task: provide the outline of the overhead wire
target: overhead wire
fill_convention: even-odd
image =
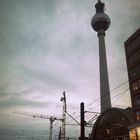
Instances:
[[[110,92],[112,92],[116,90],[127,83],[129,82],[127,81],[124,82],[111,90]],[[123,93],[127,93],[125,92],[129,90],[127,88],[126,90],[112,97],[111,99],[113,99],[119,96],[125,94]],[[85,106],[86,107],[87,107],[91,105],[100,100],[100,98],[97,98],[97,99]],[[53,130],[54,130],[58,129],[58,123],[59,125],[58,121],[55,125],[54,123]],[[70,123],[74,120],[73,119],[69,117],[70,118],[71,120],[67,122]],[[75,118],[76,119],[80,117],[80,115],[77,115]],[[72,115],[75,115],[76,113],[77,112],[73,112]],[[71,130],[71,134],[74,133],[76,132],[74,131],[72,132]],[[100,105],[98,104],[91,109],[95,108],[97,105]],[[105,95],[105,96],[109,94],[108,93],[106,94]],[[49,135],[49,130],[47,131],[48,133]],[[68,118],[68,117],[66,118],[67,120]],[[45,130],[44,134],[46,132]],[[80,112],[78,113],[80,114]],[[90,119],[90,121],[91,121],[91,120]],[[72,130],[73,130],[73,129],[72,128]],[[70,134],[69,133],[69,135],[70,135]]]
[[[110,92],[112,92],[119,88],[129,82],[127,81],[126,81],[122,83],[116,87],[111,90]],[[100,98],[95,99],[93,102],[92,102],[85,106],[86,107],[90,106],[91,105],[100,100]],[[122,93],[120,93],[112,97],[112,99],[118,97],[116,96],[120,96],[120,95],[125,93],[125,92],[129,90],[127,89]],[[58,121],[57,123],[53,125],[53,130],[59,129],[58,128],[58,123],[59,125]],[[71,120],[67,122],[70,123],[74,120],[73,119],[69,117],[70,118]],[[77,115],[75,118],[76,119],[80,117],[80,115]],[[49,130],[45,131],[43,133],[47,132],[49,135]],[[76,114],[76,112],[73,112],[72,115]],[[97,104],[97,105],[92,108],[92,109],[96,107],[96,106],[100,104]],[[104,95],[104,96],[108,95],[108,93]],[[67,120],[68,118],[68,117],[66,118]],[[80,114],[80,112],[78,113]]]
[[[116,90],[127,83],[129,82],[127,81],[126,81],[122,83],[116,87],[111,90],[110,92],[112,92]],[[120,93],[112,97],[112,99],[117,98],[115,97],[121,96],[126,93],[129,89],[128,87],[127,89]],[[86,107],[90,105],[91,105],[101,99],[99,98],[95,100],[91,103],[87,105],[86,106]],[[92,108],[92,109],[96,107],[96,106],[100,104],[97,104],[97,105]],[[77,118],[81,116],[79,115],[78,115]],[[107,94],[105,96],[109,94],[107,92]],[[70,120],[69,123],[71,122]],[[74,113],[75,115],[75,112]]]
[[[119,88],[123,85],[129,82],[127,81],[126,81],[122,83],[116,87],[111,90],[111,92],[112,92]],[[93,102],[92,102],[85,106],[86,107],[87,107],[100,100],[100,98],[95,99]],[[116,95],[111,98],[112,99],[122,94],[123,93],[120,93]],[[105,96],[109,95],[108,94],[108,93],[104,95]],[[94,108],[98,105],[100,104],[97,104],[97,105],[92,108]],[[72,113],[75,114],[77,112]],[[80,116],[79,114],[78,116]],[[127,88],[127,90],[128,90],[128,89]],[[79,113],[80,113],[80,112],[79,111]]]
[[[117,98],[115,97],[121,96],[126,93],[129,89],[128,87],[127,89],[120,93],[110,98],[112,99]],[[116,87],[111,90],[110,92],[113,92],[119,88],[129,82],[127,81],[126,81],[122,83]],[[97,98],[97,99],[85,106],[86,107],[90,106],[91,105],[100,100],[100,98]],[[76,119],[80,117],[80,115],[77,115],[75,118]],[[72,117],[71,119],[70,117],[71,120],[67,122],[69,123],[73,121]],[[93,109],[94,108],[98,105],[100,104],[100,103],[95,106],[91,108]],[[76,112],[73,112],[72,115],[76,114]],[[104,96],[108,95],[108,93],[104,95]],[[57,127],[57,123],[56,125],[54,127]],[[66,120],[68,118],[67,116]],[[80,112],[78,113],[80,114]],[[57,129],[58,128],[56,128],[56,129]]]
[[[122,83],[111,90],[110,89],[110,93],[114,91],[127,83],[129,82],[127,81],[126,81]],[[85,106],[86,107],[91,105],[96,102],[100,100],[100,97],[94,100],[94,101]],[[104,97],[109,94],[107,93],[102,97]]]
[[[113,92],[119,88],[129,82],[127,81],[126,81],[122,83],[116,87],[111,90],[110,92]],[[49,130],[50,129],[46,130],[45,131],[40,133],[37,137],[42,136],[50,135],[49,134]],[[113,99],[119,96],[120,99],[120,96],[124,94],[125,93],[127,93],[125,92],[129,90],[129,88],[124,91],[112,97],[111,99]],[[86,107],[90,106],[100,100],[100,98],[95,99],[93,102],[92,102],[85,106]],[[54,127],[53,125],[54,129],[56,129],[58,128],[58,123],[59,125],[58,121],[55,125],[54,123]],[[69,123],[73,121],[72,118],[69,117],[71,119],[71,120],[67,122]],[[76,119],[80,117],[80,115],[76,115],[78,116],[75,117]],[[74,115],[78,112],[73,112],[72,115]],[[100,104],[97,104],[96,106],[92,107],[92,109],[96,107],[98,105]],[[104,95],[104,96],[108,95],[108,93]],[[68,117],[66,118],[67,120],[68,118]],[[78,113],[80,114],[80,112]]]

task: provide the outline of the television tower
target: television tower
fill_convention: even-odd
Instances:
[[[91,21],[91,25],[92,27],[97,33],[99,40],[99,62],[100,78],[100,90],[101,106],[101,113],[102,113],[108,109],[111,108],[110,90],[109,86],[108,73],[107,62],[106,58],[105,41],[105,31],[109,28],[110,24],[110,19],[108,15],[104,13],[105,9],[105,4],[100,1],[102,0],[98,0],[98,1],[95,5],[96,11],[96,13],[93,17]]]

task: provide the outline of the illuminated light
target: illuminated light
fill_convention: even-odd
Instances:
[[[140,140],[140,126],[139,126],[135,128],[134,128],[129,131],[130,140]]]
[[[138,140],[140,140],[140,127],[137,127],[137,132]]]
[[[134,84],[133,82],[133,89],[134,91],[138,90],[138,85],[136,81]]]
[[[106,129],[107,136],[108,135],[110,134],[110,130],[108,129]]]
[[[130,140],[137,140],[136,128],[134,128],[129,131]]]
[[[140,120],[140,111],[137,111],[136,114],[136,119],[139,120]]]

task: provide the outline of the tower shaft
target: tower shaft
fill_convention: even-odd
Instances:
[[[110,24],[110,19],[108,15],[103,12],[105,11],[104,8],[105,4],[100,1],[102,0],[98,0],[98,1],[95,5],[96,10],[96,14],[93,17],[91,23],[92,28],[98,33],[99,43],[99,62],[100,78],[100,95],[101,109],[101,113],[102,113],[108,109],[112,107],[111,106],[110,92],[109,85],[108,73],[107,64],[106,56],[105,43],[105,31],[109,28]]]
[[[101,105],[101,112],[103,112],[110,108],[111,108],[110,90],[109,85],[108,73],[107,62],[106,56],[105,41],[105,31],[101,29],[101,30],[98,31],[99,45],[99,62],[100,78],[100,95],[101,101],[100,99]]]

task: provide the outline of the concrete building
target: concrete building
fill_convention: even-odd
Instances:
[[[130,138],[133,139],[140,140],[140,28],[126,40],[124,44],[125,48],[126,56],[127,65],[128,73],[129,82],[131,98],[132,106],[134,112],[135,118],[135,123],[133,125],[129,126],[130,132]]]
[[[136,122],[140,122],[140,29],[138,29],[134,34],[129,37],[127,41],[125,41],[124,45],[125,47],[126,57],[128,73],[129,82],[130,88],[130,92],[131,96],[132,106],[135,112],[136,118]]]

